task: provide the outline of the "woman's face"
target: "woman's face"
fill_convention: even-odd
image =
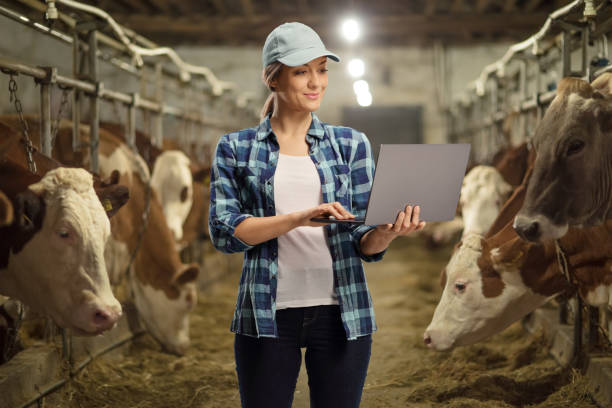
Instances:
[[[304,65],[293,67],[283,66],[276,80],[271,83],[278,96],[278,103],[285,108],[296,111],[314,112],[319,108],[326,88],[328,83],[327,66],[327,57],[324,56],[313,60]]]

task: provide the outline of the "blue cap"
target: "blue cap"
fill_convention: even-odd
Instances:
[[[264,68],[276,61],[280,62],[291,67],[303,65],[319,57],[326,56],[338,62],[340,61],[339,57],[326,49],[322,41],[316,32],[310,27],[298,22],[292,22],[290,23],[285,23],[275,28],[268,36],[264,45],[262,59]]]

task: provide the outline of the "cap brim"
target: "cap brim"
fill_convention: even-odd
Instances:
[[[337,62],[341,59],[335,54],[327,50],[323,49],[305,49],[289,54],[277,60],[285,65],[293,67],[303,65],[317,58],[324,56],[328,57]]]

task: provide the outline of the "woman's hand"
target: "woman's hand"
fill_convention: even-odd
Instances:
[[[385,250],[393,240],[399,236],[407,235],[412,232],[420,230],[424,228],[425,222],[419,220],[420,210],[419,206],[414,207],[407,205],[404,210],[399,213],[394,224],[383,224],[368,232],[363,236],[360,243],[362,253],[369,255],[377,254]]]
[[[409,233],[423,229],[426,225],[425,221],[419,221],[420,213],[420,208],[418,205],[414,207],[406,204],[405,210],[400,212],[399,213],[394,224],[385,224],[377,226],[377,230],[393,238],[400,236],[408,235]]]
[[[330,223],[315,222],[310,220],[311,218],[320,217],[327,217],[332,216],[338,219],[352,219],[356,217],[348,211],[338,202],[331,203],[325,203],[313,208],[296,212],[292,214],[295,220],[296,226],[322,226]]]

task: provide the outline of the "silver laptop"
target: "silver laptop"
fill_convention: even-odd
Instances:
[[[371,225],[393,224],[399,212],[404,210],[406,205],[420,206],[420,219],[429,222],[450,220],[454,218],[470,151],[470,144],[382,144],[378,156],[375,174],[366,212],[365,219],[338,220],[333,217],[319,217],[310,219],[313,221],[329,223],[351,223]]]

